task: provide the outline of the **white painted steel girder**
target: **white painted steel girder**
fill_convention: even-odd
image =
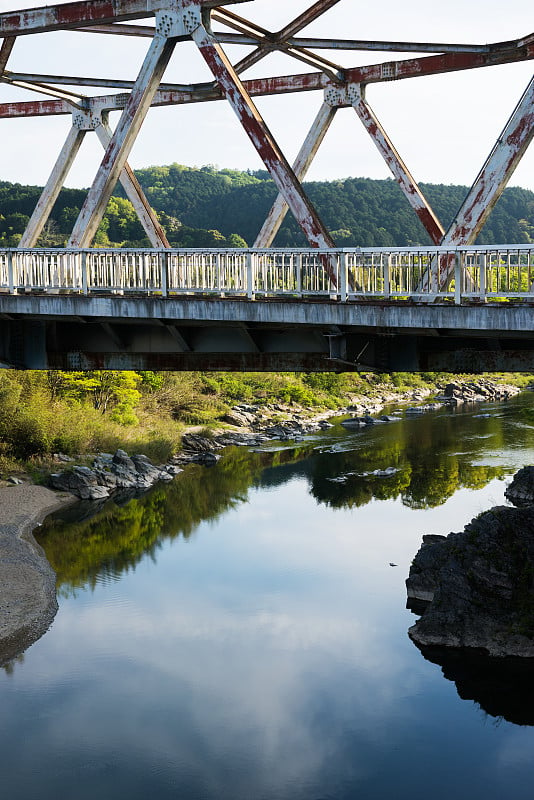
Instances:
[[[164,34],[168,14],[160,20],[162,30],[158,32],[152,41],[135,84],[111,140],[94,182],[83,205],[69,240],[69,247],[79,247],[90,246],[117,181],[126,164],[127,159],[176,44]]]
[[[334,118],[337,109],[325,102],[321,107],[299,152],[293,166],[293,170],[299,181],[303,180]],[[254,244],[256,248],[270,247],[287,213],[289,207],[283,195],[279,193],[258,235]]]
[[[169,248],[170,244],[160,223],[133,171],[127,161],[119,179],[122,186],[135,211],[152,245],[156,248]],[[101,125],[96,128],[97,135],[105,151],[109,147],[113,134],[106,120],[103,120]]]
[[[439,244],[445,231],[409,170],[392,143],[383,127],[365,99],[364,88],[357,84],[349,84],[346,91],[348,99],[376,146],[410,204],[430,236],[434,244]]]
[[[52,209],[85,136],[87,129],[72,125],[48,180],[43,190],[31,217],[19,243],[19,248],[29,248],[34,247],[50,215]]]
[[[333,246],[333,241],[312,205],[274,138],[216,39],[208,28],[209,20],[205,19],[191,34],[203,57],[246,132],[311,245],[315,247],[328,248]]]

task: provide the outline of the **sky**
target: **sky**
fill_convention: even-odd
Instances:
[[[532,61],[457,73],[371,85],[366,97],[417,181],[422,182],[471,185],[533,74]],[[440,4],[427,0],[383,0],[380,4],[342,0],[300,35],[346,38],[471,43],[495,42],[523,37],[533,31],[532,0],[510,0],[504,5],[496,0],[452,0]],[[213,164],[221,168],[261,169],[263,165],[229,106],[223,102],[150,110],[128,160],[134,168],[177,163],[193,166]],[[17,71],[135,79],[147,49],[149,40],[64,31],[18,38],[7,67]],[[69,117],[3,120],[3,146],[0,150],[0,180],[42,185],[47,179],[70,127]],[[308,180],[329,180],[356,177],[385,178],[391,175],[352,109],[340,109],[308,174]],[[294,159],[323,100],[320,91],[277,97],[257,98],[257,105],[290,162]],[[312,0],[252,0],[235,6],[234,11],[271,30],[278,30],[311,4]],[[193,43],[179,44],[163,80],[181,83],[210,80],[210,76]],[[104,153],[94,134],[88,134],[65,185],[82,188],[91,184]],[[244,74],[243,78],[307,72],[307,66],[286,56],[272,55]],[[534,190],[534,145],[530,147],[509,183]],[[395,54],[347,52],[335,57],[346,67],[391,60]],[[0,84],[0,101],[39,99],[38,95]],[[21,0],[0,0],[0,11],[35,7],[39,2]],[[226,44],[226,52],[235,63],[247,50]],[[103,89],[88,89],[89,94],[105,93]],[[119,114],[113,114],[110,122],[115,125]]]

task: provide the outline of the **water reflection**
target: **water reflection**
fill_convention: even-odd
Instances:
[[[449,424],[449,414],[379,426],[354,435],[337,428],[291,448],[273,447],[271,452],[228,451],[213,470],[192,467],[171,484],[120,508],[105,506],[98,519],[63,520],[39,537],[58,568],[63,595],[54,625],[7,678],[0,672],[0,751],[3,755],[2,788],[6,796],[48,800],[56,797],[176,800],[302,800],[319,799],[411,800],[432,790],[433,800],[469,797],[530,799],[533,773],[530,757],[534,729],[487,725],[474,704],[463,702],[438,668],[424,660],[408,638],[404,580],[423,533],[455,530],[503,491],[497,480],[475,493],[463,487],[448,501],[420,510],[405,503],[408,491],[415,495],[413,477],[401,491],[395,483],[403,471],[420,475],[421,502],[441,497],[425,479],[423,457],[456,461],[452,481],[486,480],[470,469],[471,459],[500,452],[503,474],[514,471],[514,458],[526,459],[524,451],[490,451],[492,439],[459,442],[459,437],[493,431],[482,427],[493,422],[460,412]],[[334,509],[329,492],[350,488],[349,479],[364,482],[375,502],[352,507],[351,491]],[[388,462],[397,449],[396,437],[409,446],[394,465]],[[367,474],[390,466],[400,467],[390,478]],[[422,422],[430,444],[418,450]],[[393,493],[389,501],[377,500],[377,492]],[[450,424],[451,436],[439,433]]]
[[[475,701],[484,712],[498,720],[505,720],[517,725],[534,726],[534,659],[506,658],[490,658],[486,656],[440,648],[420,648],[425,659],[441,666],[444,677],[455,684],[460,699]]]
[[[94,587],[98,578],[113,579],[133,568],[145,555],[154,558],[163,541],[190,537],[202,521],[213,520],[247,501],[251,487],[271,489],[297,479],[304,479],[315,501],[332,508],[356,508],[365,506],[373,500],[400,500],[408,509],[421,510],[439,506],[461,488],[480,489],[492,480],[513,472],[515,466],[500,460],[497,454],[509,451],[512,445],[534,446],[534,428],[527,426],[519,430],[510,424],[513,415],[529,408],[531,396],[527,395],[512,402],[501,411],[478,413],[472,407],[453,412],[443,411],[394,423],[385,423],[348,433],[340,425],[301,444],[282,447],[278,444],[251,452],[243,448],[228,448],[217,465],[209,470],[194,464],[169,485],[158,487],[147,495],[122,505],[109,501],[96,516],[82,503],[49,518],[40,530],[38,538],[58,576],[58,591],[62,596],[86,585]]]

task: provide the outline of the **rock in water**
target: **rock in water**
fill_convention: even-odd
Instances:
[[[525,466],[516,473],[510,485],[505,491],[505,497],[517,506],[524,506],[534,504],[534,466]]]
[[[446,537],[426,537],[413,562],[407,582],[408,607],[423,615],[409,631],[410,638],[421,648],[461,648],[496,657],[516,656],[534,658],[534,507],[524,508],[496,507],[478,516],[460,533],[452,533]]]

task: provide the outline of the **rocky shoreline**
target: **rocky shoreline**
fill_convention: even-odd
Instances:
[[[433,393],[430,389],[420,389],[413,392],[401,393],[387,392],[374,399],[357,398],[347,407],[317,414],[312,410],[280,404],[261,405],[241,404],[234,406],[220,421],[233,427],[208,437],[195,433],[186,433],[182,438],[182,450],[166,464],[156,466],[143,454],[128,455],[124,450],[117,450],[115,454],[100,453],[95,456],[91,467],[74,465],[63,471],[51,474],[49,482],[52,489],[70,492],[82,500],[103,501],[118,493],[122,496],[144,493],[159,481],[170,481],[189,463],[199,463],[210,467],[220,458],[219,451],[229,446],[256,447],[273,440],[300,442],[304,436],[332,427],[329,418],[349,415],[341,424],[350,429],[398,419],[390,415],[374,416],[390,403],[421,403]],[[496,384],[488,380],[474,382],[456,382],[448,384],[432,403],[407,407],[404,412],[409,415],[418,415],[445,405],[456,406],[462,403],[506,400],[520,392],[516,387]],[[58,461],[74,461],[68,457],[58,454]]]

